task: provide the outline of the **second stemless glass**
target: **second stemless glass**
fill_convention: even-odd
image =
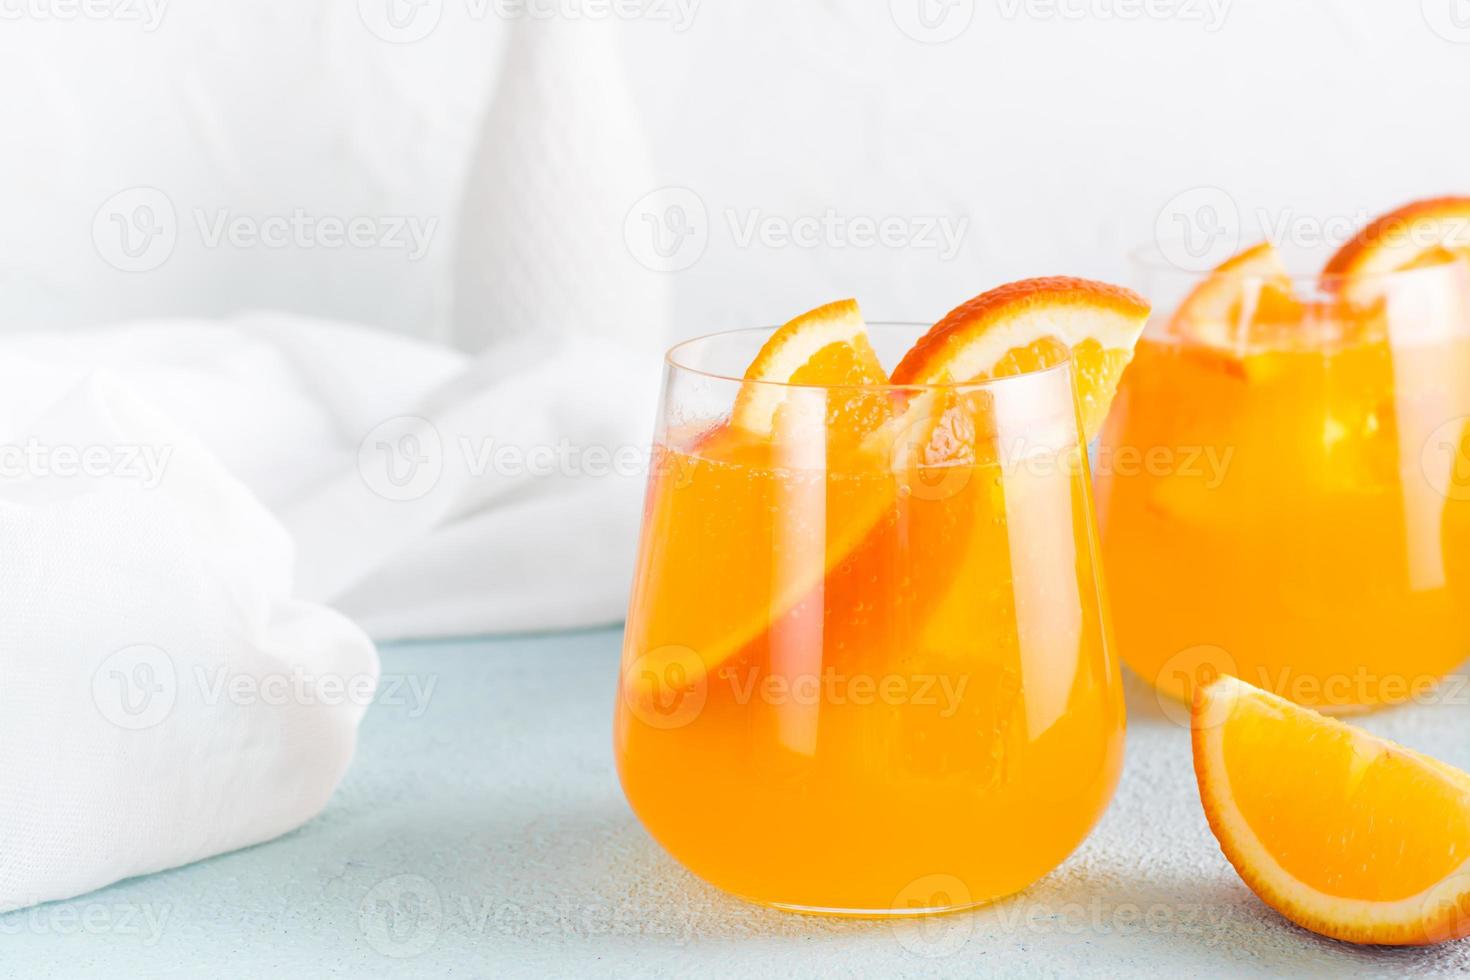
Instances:
[[[1203,280],[1144,258],[1140,275],[1164,315],[1151,324],[1123,380],[1096,459],[1099,518],[1119,649],[1126,663],[1162,691],[1181,699],[1222,671],[1328,712],[1348,712],[1420,698],[1470,653],[1470,267],[1455,263],[1344,283],[1307,277],[1293,282],[1298,304],[1289,323],[1264,313],[1275,303],[1268,284],[1245,277],[1227,318],[1193,333],[1171,323],[1169,297],[1182,298]],[[1348,303],[1348,288],[1368,301]]]
[[[1109,802],[1121,764],[1124,709],[1100,593],[1090,485],[1069,365],[1007,379],[947,388],[831,388],[744,382],[739,376],[771,331],[721,333],[671,350],[627,631],[615,727],[616,758],[625,794],[648,831],[697,876],[746,899],[801,911],[875,915],[945,911],[1015,893],[1056,866],[1082,840]],[[899,406],[926,397],[968,405],[963,432],[900,434],[877,454],[837,449],[826,421],[872,399]],[[726,420],[741,387],[782,403],[786,431],[773,440],[741,436]],[[892,362],[923,330],[922,326],[871,326],[873,345]],[[940,462],[924,452],[935,438],[951,450]]]

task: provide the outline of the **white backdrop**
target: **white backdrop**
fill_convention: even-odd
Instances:
[[[886,0],[863,8],[830,0],[395,0],[3,0],[0,4],[0,197],[0,320],[6,327],[79,324],[156,314],[219,315],[263,306],[361,321],[427,337],[449,338],[461,190],[512,26],[529,15],[594,22],[616,35],[647,141],[648,189],[680,188],[628,203],[627,245],[605,259],[611,276],[667,281],[679,334],[776,319],[837,295],[857,294],[872,318],[931,318],[983,287],[1011,277],[1058,272],[1124,277],[1123,251],[1176,221],[1167,209],[1182,199],[1196,224],[1236,215],[1249,237],[1264,220],[1301,236],[1422,194],[1470,190],[1463,97],[1470,75],[1470,6],[1459,0],[1364,4],[1347,0]],[[160,191],[174,212],[167,258],[118,256],[123,233],[143,234]],[[272,246],[251,238],[294,216],[308,228]],[[364,218],[359,245],[327,246],[333,219],[344,226]],[[482,270],[492,290],[506,269]]]

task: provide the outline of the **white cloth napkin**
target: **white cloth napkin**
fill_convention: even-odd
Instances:
[[[620,619],[626,602],[658,385],[658,360],[605,340],[501,343],[478,360],[380,332],[288,316],[262,315],[225,323],[172,321],[0,340],[0,619],[0,876],[0,909],[73,895],[127,876],[166,868],[276,836],[318,813],[345,771],[378,674],[375,650],[363,628],[383,638],[583,625]]]
[[[157,870],[275,837],[322,809],[350,761],[359,719],[373,695],[378,661],[369,637],[339,613],[291,597],[291,540],[279,522],[199,444],[106,375],[94,374],[68,391],[54,407],[20,423],[11,397],[0,415],[25,434],[6,441],[0,487],[0,793],[0,910],[73,895],[127,876]],[[6,375],[25,370],[23,361],[6,358]]]

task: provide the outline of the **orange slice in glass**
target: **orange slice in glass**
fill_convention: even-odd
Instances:
[[[1193,707],[1194,766],[1204,810],[1222,851],[1249,887],[1267,904],[1302,927],[1334,939],[1367,944],[1422,945],[1470,935],[1470,775],[1396,744],[1374,736],[1227,676],[1198,690]]]
[[[1470,197],[1447,196],[1414,202],[1380,216],[1364,227],[1331,258],[1323,270],[1323,288],[1330,292],[1337,292],[1359,305],[1368,306],[1382,295],[1384,287],[1381,277],[1390,273],[1460,262],[1470,262]]]
[[[1144,299],[1121,287],[1070,277],[1045,277],[1011,283],[983,293],[952,311],[916,342],[890,376],[895,385],[923,385],[959,383],[1025,373],[1071,360],[1076,380],[1083,427],[1088,441],[1098,432],[1151,309]]]
[[[864,446],[865,437],[892,417],[885,373],[869,341],[856,302],[845,299],[805,313],[775,330],[746,370],[729,419],[683,447],[665,448],[646,503],[644,554],[661,551],[662,586],[648,593],[656,613],[630,616],[630,621],[657,622],[657,634],[639,638],[637,667],[625,680],[625,693],[638,703],[658,697],[662,680],[676,668],[682,684],[699,685],[712,672],[788,618],[821,617],[821,584],[832,568],[849,557],[892,505],[897,490],[878,447]],[[660,537],[663,526],[699,529],[698,547],[669,547]]]
[[[793,319],[774,332],[743,375],[748,383],[740,389],[731,417],[732,427],[755,438],[788,441],[822,428],[829,444],[839,449],[850,449],[889,415],[889,402],[884,392],[869,389],[887,384],[887,375],[868,340],[857,302],[850,299],[827,304]]]
[[[1240,253],[1223,263],[1193,289],[1179,306],[1169,324],[1169,334],[1219,348],[1241,350],[1263,335],[1291,328],[1300,322],[1304,313],[1303,304],[1296,298],[1292,284],[1277,249],[1271,242],[1263,242]]]

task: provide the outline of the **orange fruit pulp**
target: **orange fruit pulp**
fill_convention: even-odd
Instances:
[[[1255,893],[1291,920],[1320,934],[1355,943],[1426,944],[1470,935],[1470,775],[1404,747],[1333,720],[1227,676],[1199,689],[1191,717],[1196,778],[1209,823],[1227,858]]]
[[[1018,891],[1054,867],[1082,840],[1109,800],[1121,766],[1123,705],[1098,583],[1088,470],[1066,367],[1005,381],[1008,390],[779,389],[780,407],[742,393],[731,421],[706,431],[671,430],[658,442],[625,638],[624,668],[615,722],[615,751],[624,791],[644,826],[677,859],[703,879],[746,899],[798,910],[856,914],[934,911],[974,904]],[[839,380],[866,373],[867,345],[839,337],[781,376],[827,364]],[[1012,404],[1053,409],[1055,418],[1032,418],[1019,451],[1001,409]],[[816,393],[815,408],[802,411],[802,395]],[[779,360],[766,351],[752,372]]]

